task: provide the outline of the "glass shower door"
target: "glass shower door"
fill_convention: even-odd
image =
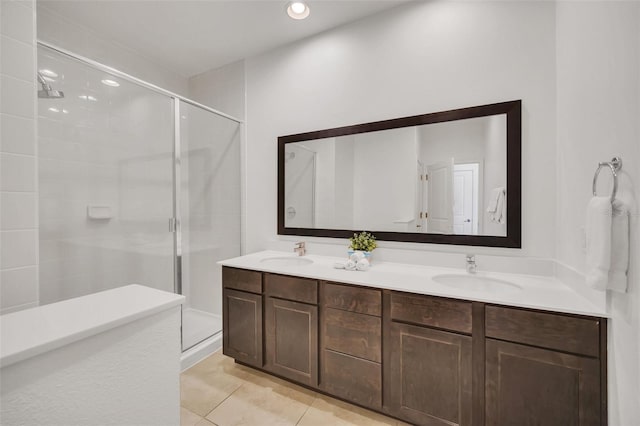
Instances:
[[[234,121],[183,101],[177,103],[180,119],[180,148],[178,164],[180,183],[177,193],[178,216],[180,220],[179,244],[180,248],[178,263],[182,266],[178,279],[182,294],[187,298],[183,306],[182,341],[183,351],[222,331],[222,296],[221,267],[215,262],[240,255],[240,225],[241,221],[240,200],[241,189],[240,174],[240,125]]]
[[[40,92],[38,102],[38,140],[40,303],[45,304],[134,283],[172,292],[174,288],[174,255],[173,234],[169,232],[168,219],[173,216],[173,161],[174,141],[173,107],[171,98],[47,48],[40,46],[38,50],[38,69],[43,79],[56,91],[55,96]]]

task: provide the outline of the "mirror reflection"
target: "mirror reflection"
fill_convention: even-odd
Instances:
[[[339,136],[284,144],[284,225],[288,228],[335,229],[342,230],[363,229],[381,232],[500,236],[507,236],[506,214],[507,210],[507,126],[506,113],[487,116]]]

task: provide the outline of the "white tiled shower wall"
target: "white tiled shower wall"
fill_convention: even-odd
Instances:
[[[0,314],[38,305],[38,277],[37,161],[36,126],[36,57],[34,0],[0,1],[0,73],[1,77],[0,94],[0,300]]]

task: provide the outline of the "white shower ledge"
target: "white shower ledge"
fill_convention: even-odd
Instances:
[[[4,367],[61,347],[88,337],[158,313],[180,305],[184,302],[184,296],[162,291],[136,284],[132,284],[114,289],[20,311],[0,316],[0,366]]]
[[[265,258],[291,256],[293,254],[277,251],[263,251],[218,262],[220,264],[226,266],[344,283],[428,295],[558,312],[601,317],[610,317],[608,313],[599,308],[565,284],[556,278],[528,275],[486,272],[478,272],[475,276],[492,278],[515,283],[523,288],[518,291],[480,291],[450,287],[433,281],[434,276],[444,274],[466,274],[465,269],[459,269],[376,261],[374,257],[371,267],[368,271],[349,271],[333,268],[334,263],[347,259],[326,256],[306,255],[313,263],[301,266],[280,266],[261,261]]]

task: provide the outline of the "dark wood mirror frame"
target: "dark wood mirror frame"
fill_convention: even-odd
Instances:
[[[507,236],[464,235],[425,233],[393,232],[370,230],[378,240],[459,245],[516,248],[521,248],[521,104],[521,100],[511,101],[426,114],[303,133],[278,137],[278,234],[323,237],[348,238],[360,230],[350,230],[285,227],[285,201],[284,197],[285,179],[285,144],[291,143],[319,139],[436,123],[503,114],[506,114],[507,190]]]

